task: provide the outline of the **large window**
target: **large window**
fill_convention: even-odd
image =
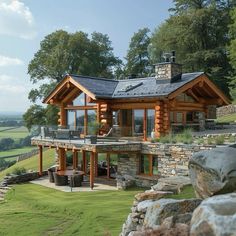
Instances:
[[[85,95],[86,94],[82,93],[73,101],[73,105],[76,106],[84,106],[85,104]]]
[[[156,155],[142,154],[140,158],[140,174],[148,175],[152,176],[153,175],[157,175],[158,173],[158,157]]]
[[[155,113],[154,109],[148,109],[147,112],[147,136],[150,137],[151,137],[151,133],[154,129]]]
[[[134,125],[133,130],[134,128],[134,133],[138,135],[143,134],[143,128],[144,114],[144,110],[133,110],[134,118]]]

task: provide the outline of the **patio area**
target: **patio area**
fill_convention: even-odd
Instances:
[[[53,183],[49,182],[49,180],[48,176],[44,176],[40,178],[29,182],[40,185],[46,187],[58,190],[64,192],[89,192],[105,190],[118,190],[116,186],[115,185],[115,181],[113,180],[104,180],[98,179],[96,182],[96,178],[94,184],[93,191],[90,187],[89,177],[84,177],[84,182],[83,180],[82,186],[78,187],[70,187],[69,185],[65,186],[56,186],[55,183]]]

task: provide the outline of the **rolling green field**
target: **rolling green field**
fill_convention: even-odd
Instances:
[[[39,164],[38,159],[39,159],[38,155],[36,155],[28,159],[18,162],[9,168],[2,171],[0,171],[0,181],[2,180],[4,176],[8,173],[12,173],[12,172],[15,168],[19,168],[23,167],[27,170],[38,170],[38,166]],[[43,154],[43,168],[46,169],[52,165],[55,164],[55,150],[51,149],[46,151]]]
[[[1,127],[0,134],[0,139],[3,138],[8,138],[17,139],[24,138],[29,135],[29,130],[28,132],[27,128],[22,126],[23,127],[17,127],[12,129],[8,129],[10,128],[9,126],[7,130],[6,128],[8,127]]]
[[[0,151],[0,158],[7,156],[18,155],[23,154],[29,152],[34,149],[36,149],[35,147],[31,146],[22,148],[14,149],[13,149],[5,151]]]

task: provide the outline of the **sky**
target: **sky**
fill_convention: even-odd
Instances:
[[[31,89],[37,87],[37,84],[31,84],[27,69],[29,62],[33,59],[34,55],[40,48],[40,42],[47,35],[59,29],[65,30],[69,32],[83,31],[89,34],[95,31],[107,34],[112,42],[115,55],[123,59],[127,52],[130,40],[134,33],[142,28],[147,27],[152,31],[167,19],[169,15],[168,9],[173,6],[172,0],[0,0],[0,112],[19,112],[23,113],[28,109],[31,104],[28,99],[28,94]]]

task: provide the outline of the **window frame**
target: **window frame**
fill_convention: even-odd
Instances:
[[[146,176],[158,176],[158,174],[153,174],[153,159],[156,158],[158,159],[158,156],[153,154],[141,154],[139,158],[139,175]],[[142,160],[142,156],[145,155],[148,157],[149,169],[149,173],[147,174],[141,172]],[[158,164],[157,166],[158,169]],[[158,163],[158,161],[156,162]]]

